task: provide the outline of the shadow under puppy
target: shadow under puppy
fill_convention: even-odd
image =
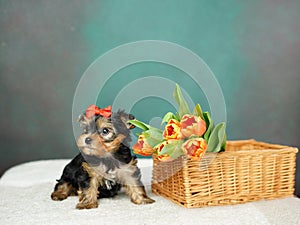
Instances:
[[[75,208],[81,209],[98,208],[98,202],[97,198],[112,197],[123,187],[133,203],[138,204],[147,204],[155,202],[147,196],[145,189],[141,181],[141,174],[137,164],[136,157],[132,156],[129,146],[131,140],[130,135],[130,129],[135,127],[127,122],[130,119],[134,119],[134,117],[121,111],[112,114],[108,112],[98,113],[101,115],[90,114],[87,109],[85,116],[83,113],[79,118],[80,125],[83,129],[83,133],[78,137],[77,144],[81,151],[64,169],[61,177],[58,181],[51,196],[52,200],[62,200],[72,195],[79,195],[79,202]]]

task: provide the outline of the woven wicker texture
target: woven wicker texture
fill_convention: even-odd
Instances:
[[[271,199],[292,196],[294,191],[294,184],[295,168],[297,148],[260,142],[251,139],[243,141],[228,141],[226,151],[221,153],[206,153],[204,157],[199,161],[194,161],[181,157],[170,162],[161,162],[153,155],[154,165],[153,170],[152,189],[153,193],[160,195],[180,205],[190,208],[243,203],[263,199]]]

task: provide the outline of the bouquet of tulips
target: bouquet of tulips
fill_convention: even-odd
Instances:
[[[176,85],[173,96],[179,107],[176,114],[169,112],[162,118],[162,124],[165,124],[164,130],[159,129],[137,120],[131,120],[130,123],[143,130],[141,134],[139,134],[138,141],[132,147],[134,153],[144,156],[149,156],[156,154],[158,159],[162,161],[170,161],[184,155],[191,160],[200,160],[205,153],[206,152],[218,152],[225,149],[226,141],[225,122],[214,125],[213,121],[210,116],[209,112],[202,112],[200,104],[197,104],[194,109],[193,113],[191,113],[187,104],[178,85]]]

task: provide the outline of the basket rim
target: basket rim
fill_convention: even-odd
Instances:
[[[291,146],[275,143],[270,143],[263,141],[258,141],[255,139],[242,139],[240,140],[228,140],[227,139],[226,144],[238,145],[243,144],[252,144],[268,146],[269,147],[280,148],[293,147]]]
[[[234,146],[243,145],[249,144],[258,145],[265,147],[266,148],[254,149],[249,149],[249,150],[245,149],[233,151],[227,151],[228,154],[229,152],[233,152],[238,153],[236,152],[242,153],[247,152],[250,150],[252,151],[250,152],[257,152],[266,151],[268,150],[274,152],[286,151],[287,149],[292,150],[292,151],[297,153],[299,148],[290,146],[279,144],[270,143],[254,140],[256,139],[247,139],[245,140],[228,140],[226,143],[227,146],[230,145]],[[225,152],[221,152],[220,154],[226,152],[226,149]]]

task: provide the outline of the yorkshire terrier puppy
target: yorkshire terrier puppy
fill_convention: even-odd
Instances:
[[[98,198],[109,197],[115,196],[122,187],[125,187],[125,191],[133,203],[138,204],[147,204],[155,202],[147,196],[145,189],[141,181],[141,174],[137,164],[136,157],[132,156],[129,146],[131,139],[129,130],[135,127],[127,122],[130,119],[134,119],[133,115],[129,115],[122,111],[111,114],[107,108],[101,111],[96,106],[90,106],[86,112],[80,116],[78,120],[84,132],[78,137],[77,146],[81,149],[81,153],[76,156],[64,169],[61,177],[58,181],[51,196],[52,200],[63,200],[72,195],[79,195],[79,202],[76,207],[78,209],[98,208]]]

